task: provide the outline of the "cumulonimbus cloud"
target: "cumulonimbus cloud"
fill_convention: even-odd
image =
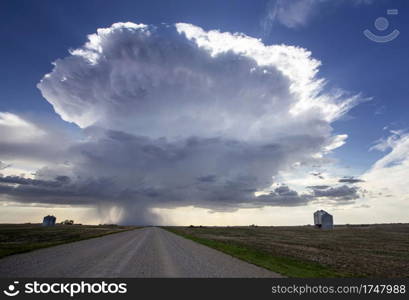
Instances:
[[[295,192],[286,187],[275,188],[257,197],[255,192],[268,190],[272,183],[272,176],[296,163],[308,164],[319,161],[325,153],[343,144],[347,135],[333,136],[331,123],[343,115],[360,100],[360,96],[348,96],[341,92],[325,92],[325,80],[317,76],[320,62],[312,57],[310,52],[303,48],[283,45],[264,45],[261,41],[243,34],[204,30],[196,26],[184,23],[157,26],[129,23],[115,23],[111,27],[98,29],[81,48],[70,50],[70,56],[54,61],[54,69],[42,79],[38,86],[42,94],[64,121],[75,123],[82,129],[83,139],[67,144],[66,161],[57,171],[50,165],[36,173],[40,182],[33,181],[6,192],[19,201],[23,201],[24,189],[45,189],[49,201],[55,191],[55,201],[69,203],[72,197],[91,204],[122,207],[123,213],[119,221],[133,223],[141,221],[152,222],[147,216],[150,207],[173,207],[189,205],[223,211],[246,207],[305,205],[311,200],[309,196]],[[56,180],[56,176],[66,176],[66,182]],[[61,189],[69,191],[65,197]]]

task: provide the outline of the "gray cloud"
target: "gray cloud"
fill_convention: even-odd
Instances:
[[[11,164],[8,164],[4,162],[0,161],[0,170],[3,170],[7,168],[11,167]]]
[[[300,194],[293,190],[292,190],[287,186],[283,185],[275,189],[267,195],[261,195],[257,197],[257,201],[265,205],[282,206],[296,206],[305,205],[313,199],[312,195],[306,194]]]
[[[207,183],[215,182],[217,178],[217,176],[215,175],[208,175],[204,176],[201,176],[196,179],[200,182]]]
[[[354,186],[340,185],[342,186],[336,186],[332,187],[328,186],[327,187],[323,186],[311,186],[307,187],[311,190],[313,197],[318,198],[324,198],[330,201],[340,203],[348,203],[353,202],[360,197],[359,193],[360,189]]]
[[[307,186],[307,188],[314,190],[325,190],[331,187],[328,185],[315,185],[313,186]]]
[[[353,184],[355,183],[364,182],[364,180],[352,177],[346,177],[339,179],[338,182],[343,183],[349,183]]]
[[[38,180],[36,179],[26,178],[18,176],[7,176],[3,177],[4,176],[0,177],[0,183],[7,183],[11,184],[28,185],[36,186],[51,187],[59,187],[62,185],[69,183],[70,179],[68,176],[60,176],[56,177],[54,181]]]
[[[55,124],[49,124],[43,123],[9,113],[0,112],[0,156],[1,160],[6,159],[8,163],[0,162],[0,170],[16,165],[15,162],[20,161],[27,165],[33,162],[42,163],[59,162],[67,155],[66,151],[70,144],[73,143],[73,138],[63,130],[57,130]]]
[[[310,174],[317,177],[321,179],[324,179],[324,177],[321,172],[311,172]]]

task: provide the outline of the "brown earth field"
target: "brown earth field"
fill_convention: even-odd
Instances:
[[[321,230],[311,226],[275,227],[248,226],[244,227],[211,227],[193,226],[187,227],[164,227],[167,229],[178,234],[242,259],[261,266],[289,277],[338,277],[409,278],[409,224],[375,224],[373,225],[351,225],[335,226],[334,230]]]
[[[124,231],[136,228],[137,227],[110,225],[66,225],[56,224],[55,226],[45,227],[41,226],[41,224],[0,224],[0,258],[6,256],[14,254],[57,245],[81,240],[105,235]]]

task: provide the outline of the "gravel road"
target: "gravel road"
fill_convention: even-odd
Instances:
[[[81,241],[38,250],[27,253],[15,255],[0,259],[0,277],[247,277],[281,277],[280,275],[247,263],[215,250],[186,239],[160,228],[149,227]]]

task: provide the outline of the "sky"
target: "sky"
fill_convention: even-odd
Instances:
[[[195,225],[310,225],[314,210],[324,209],[333,215],[336,224],[408,222],[409,196],[409,122],[407,117],[409,86],[408,2],[404,0],[357,0],[181,1],[5,1],[0,2],[0,32],[3,42],[0,48],[0,223],[40,222],[45,214],[55,214],[58,220],[73,219],[78,223],[91,224],[99,223]]]

